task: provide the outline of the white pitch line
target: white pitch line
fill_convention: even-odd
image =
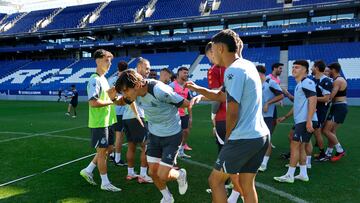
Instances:
[[[90,141],[90,139],[78,137],[65,136],[61,135],[45,134],[46,135],[42,135],[46,137],[63,138],[75,140],[86,141]]]
[[[17,134],[26,134],[29,136],[25,136],[19,137],[6,139],[0,140],[0,143],[8,142],[10,141],[24,139],[33,137],[42,136],[48,134],[56,133],[61,132],[69,131],[71,130],[78,129],[86,127],[87,126],[80,126],[71,128],[64,129],[51,131],[40,133],[27,133],[21,132]],[[16,132],[0,132],[1,133],[16,134]]]
[[[95,155],[97,153],[95,153],[85,156],[79,158],[62,164],[56,166],[45,170],[41,172],[36,173],[26,176],[10,181],[2,184],[0,184],[0,187],[6,186],[16,182],[30,178],[38,175],[46,173],[53,170],[64,166],[70,164],[87,158]]]
[[[278,195],[287,199],[294,202],[299,203],[308,203],[307,201],[300,198],[292,195],[283,191],[277,189],[271,186],[264,184],[265,183],[256,182],[256,186],[263,189]],[[211,166],[206,164],[191,160],[187,159],[180,159],[183,161],[190,164],[202,167],[208,169],[212,170],[214,168]]]
[[[97,153],[93,153],[88,155],[87,155],[71,161],[55,166],[40,172],[39,172],[29,175],[19,178],[10,181],[5,183],[0,184],[0,187],[6,186],[14,183],[23,180],[36,176],[49,172],[67,165],[80,161],[95,155]],[[124,143],[123,146],[127,146],[127,143]]]

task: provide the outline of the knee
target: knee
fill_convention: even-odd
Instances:
[[[217,176],[215,176],[212,174],[211,174],[208,179],[209,186],[212,188],[213,188],[219,185],[220,183],[220,181],[215,177]]]
[[[149,167],[149,171],[148,172],[151,177],[154,177],[157,173],[157,172],[153,167]]]
[[[168,174],[160,171],[157,171],[157,175],[159,178],[161,180],[165,182],[166,182],[168,178]]]

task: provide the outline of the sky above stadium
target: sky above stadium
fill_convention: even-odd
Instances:
[[[66,7],[69,6],[85,4],[100,2],[111,1],[109,0],[0,0],[0,13],[6,13],[25,12],[29,12],[35,10],[40,10],[52,8]]]

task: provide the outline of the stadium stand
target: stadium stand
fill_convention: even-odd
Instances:
[[[12,73],[17,70],[21,67],[25,65],[31,61],[29,60],[16,60],[14,61],[0,61],[0,68],[1,72],[0,73],[0,77],[3,77]]]
[[[67,7],[54,17],[53,22],[44,28],[42,28],[38,31],[43,31],[60,29],[73,28],[77,28],[77,27],[80,23],[83,17],[89,14],[95,10],[100,4],[101,3],[93,3],[95,4],[90,4],[78,6]]]
[[[92,59],[82,59],[84,60],[74,61],[74,60],[69,64],[62,65],[60,70],[58,69],[52,69],[47,75],[43,75],[40,82],[26,89],[26,90],[47,91],[55,91],[60,88],[64,89],[68,89],[72,84],[75,84],[78,90],[80,95],[86,95],[86,86],[87,82],[90,77],[95,71],[96,67],[96,62]],[[116,72],[117,68],[117,63],[121,60],[129,61],[129,58],[125,57],[115,57],[112,62],[110,69],[106,75],[106,77],[109,77]],[[42,72],[46,71],[46,69],[43,69]]]
[[[360,43],[334,43],[332,44],[319,44],[313,45],[291,46],[289,48],[289,67],[288,71],[289,75],[288,80],[288,87],[291,93],[295,89],[296,83],[294,79],[291,75],[291,71],[292,63],[297,59],[303,59],[308,60],[311,67],[315,60],[324,60],[326,64],[334,62],[339,62],[342,67],[342,75],[347,79],[348,83],[348,97],[355,97],[360,91],[360,52],[357,50],[360,50]]]
[[[255,65],[262,64],[260,65],[265,65],[267,68],[267,73],[271,73],[271,65],[276,62],[279,62],[280,54],[280,48],[278,47],[268,47],[264,48],[252,48],[244,49],[243,52],[243,57],[248,60],[252,61]],[[206,56],[205,56],[198,65],[192,73],[192,77],[190,79],[194,81],[199,85],[207,87],[208,86],[207,79],[207,72],[208,70],[211,66],[209,61]]]
[[[13,70],[10,75],[0,78],[1,90],[23,90],[30,87],[30,86],[35,85],[45,79],[51,75],[56,73],[62,69],[70,65],[75,60],[48,60],[44,61],[34,61],[23,66],[14,72]]]
[[[38,21],[43,19],[49,16],[55,9],[47,9],[49,10],[45,10],[33,11],[28,14],[24,17],[19,20],[14,26],[4,33],[7,34],[18,33],[25,32],[29,32],[30,30]]]
[[[236,1],[228,0],[221,0],[220,6],[218,10],[215,10],[211,12],[211,14],[215,14],[230,13],[243,11],[254,10],[261,10],[266,9],[268,10],[272,8],[282,8],[284,4],[280,3],[276,3],[278,2],[275,0],[257,0],[259,1],[247,0]]]
[[[306,5],[318,4],[323,3],[327,3],[340,2],[344,2],[344,0],[302,0],[298,1],[293,1],[293,6]]]
[[[184,66],[189,68],[192,65],[199,54],[198,52],[174,52],[172,53],[167,53],[147,54],[143,54],[142,57],[149,60],[151,65],[152,70],[154,70],[157,72],[164,68],[167,68],[175,73],[179,67]],[[136,64],[134,66],[137,64],[138,60],[137,58],[132,64]]]
[[[156,4],[155,5],[155,10],[151,17],[147,18],[145,18],[145,21],[160,20],[165,19],[169,19],[185,17],[196,16],[200,16],[199,7],[202,0],[158,0]]]
[[[89,27],[96,26],[109,25],[118,24],[129,23],[134,22],[134,16],[137,10],[138,10],[145,6],[148,2],[148,0],[123,0],[121,1],[111,1],[100,13],[100,15],[98,19],[94,22],[88,25]]]

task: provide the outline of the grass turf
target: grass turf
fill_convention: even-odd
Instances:
[[[87,125],[88,108],[86,103],[80,103],[78,109],[78,117],[73,119],[64,115],[67,105],[63,103],[50,102],[0,101],[0,155],[1,168],[0,173],[0,184],[25,176],[40,172],[63,163],[94,153],[89,141],[90,135]],[[279,158],[280,153],[288,151],[288,145],[287,134],[292,124],[290,119],[285,123],[277,126],[272,139],[273,143],[276,147],[269,162],[268,169],[265,173],[260,173],[257,177],[257,181],[310,202],[358,202],[360,198],[360,150],[358,146],[360,129],[357,125],[360,112],[360,107],[350,107],[346,122],[338,131],[338,138],[347,151],[347,155],[337,163],[313,163],[313,168],[309,170],[310,182],[306,183],[282,184],[273,181],[273,176],[283,175],[287,169],[283,166],[288,162]],[[0,202],[108,202],[112,201],[127,202],[159,202],[161,195],[152,184],[140,185],[134,181],[129,182],[124,179],[128,170],[124,167],[116,167],[109,162],[109,177],[112,182],[124,190],[119,193],[111,193],[102,191],[97,187],[88,185],[79,175],[79,171],[87,165],[92,158],[88,158],[56,169],[0,188]],[[216,159],[217,149],[211,131],[211,123],[209,119],[210,106],[197,106],[194,110],[193,126],[188,144],[194,149],[189,153],[193,160],[212,166]],[[176,182],[169,183],[169,187],[174,195],[176,202],[211,202],[211,196],[204,191],[208,188],[207,178],[211,170],[184,162],[180,160],[179,165],[187,169],[189,178],[189,191],[183,196],[178,195]],[[290,202],[290,200],[258,187],[259,202]],[[278,107],[279,115],[285,114],[289,107]],[[101,183],[96,170],[95,175],[96,182]],[[139,171],[139,161],[137,160],[135,171]],[[126,146],[122,152],[125,154]]]

